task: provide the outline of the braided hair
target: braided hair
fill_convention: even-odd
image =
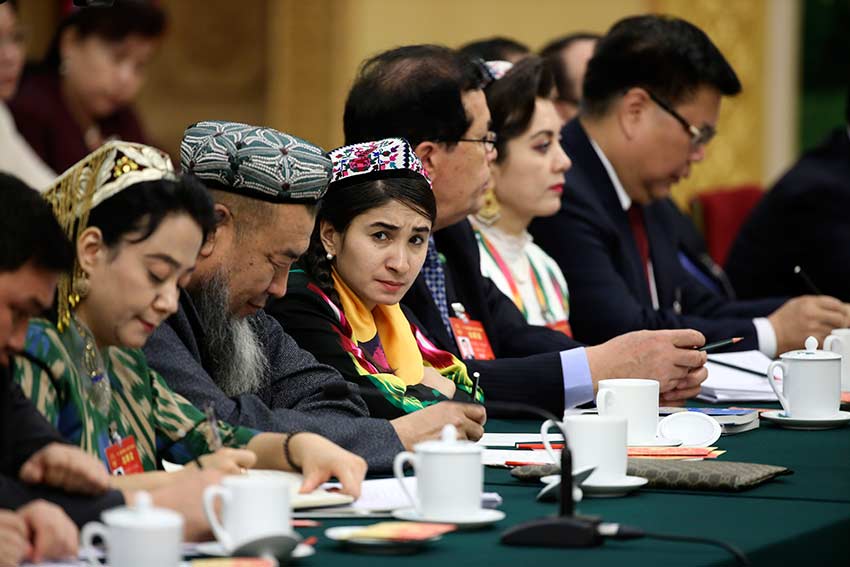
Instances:
[[[332,183],[322,201],[308,249],[301,261],[305,273],[336,306],[341,308],[339,297],[333,283],[332,274],[333,260],[327,259],[327,253],[321,240],[321,225],[323,220],[329,222],[336,232],[343,233],[355,218],[375,208],[380,207],[392,201],[398,201],[427,218],[433,223],[436,217],[436,202],[428,182],[424,177],[372,179],[364,182],[337,187]]]

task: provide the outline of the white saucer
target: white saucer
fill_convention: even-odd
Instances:
[[[352,533],[363,529],[365,527],[361,525],[359,526],[339,526],[326,529],[324,533],[326,537],[343,545],[350,545],[374,547],[415,548],[424,546],[442,539],[442,535],[438,535],[424,540],[394,540],[363,538],[348,538],[347,536]]]
[[[680,446],[682,443],[682,441],[677,439],[671,439],[657,436],[654,440],[650,441],[643,442],[631,444],[627,445],[630,447],[671,447]]]
[[[583,493],[590,497],[618,497],[623,496],[647,484],[648,480],[646,478],[634,476],[626,476],[614,482],[598,483],[585,481],[581,486]]]
[[[415,508],[405,508],[393,511],[392,515],[397,519],[408,521],[415,521],[435,523],[447,523],[456,525],[460,529],[473,529],[489,525],[499,521],[505,518],[505,513],[500,510],[488,509],[481,509],[470,515],[462,518],[448,518],[434,519],[421,516]]]
[[[850,412],[846,411],[839,411],[837,415],[825,418],[807,419],[794,418],[785,416],[783,410],[774,410],[761,413],[761,417],[779,426],[790,429],[807,430],[819,430],[837,428],[846,425],[850,420]]]
[[[218,541],[200,542],[194,547],[199,554],[215,557],[229,557],[230,553],[226,552]],[[291,558],[296,559],[305,558],[313,555],[317,552],[314,547],[300,542],[293,551]]]
[[[594,472],[596,467],[594,466],[585,466],[573,470],[572,479],[574,484],[580,484]],[[551,484],[557,482],[559,483],[561,479],[561,473],[555,473],[557,474],[546,475],[540,478],[540,481],[544,484]]]

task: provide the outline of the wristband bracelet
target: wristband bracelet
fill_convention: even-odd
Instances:
[[[299,431],[289,433],[283,443],[283,452],[285,460],[292,470],[299,473],[303,472],[301,467],[294,462],[291,455],[289,446],[292,439],[297,435],[305,432]]]

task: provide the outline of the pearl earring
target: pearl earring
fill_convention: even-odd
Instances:
[[[334,257],[335,256],[331,253],[329,251],[326,255],[326,257],[328,261],[332,261]]]

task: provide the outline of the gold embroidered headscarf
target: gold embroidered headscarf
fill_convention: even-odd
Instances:
[[[44,198],[51,204],[54,214],[71,242],[75,245],[78,236],[87,226],[90,211],[102,202],[129,187],[141,182],[163,179],[176,179],[173,166],[169,156],[161,150],[145,145],[120,141],[110,141],[91,153],[59,176],[44,194]],[[57,326],[61,332],[70,324],[71,310],[80,302],[80,294],[77,287],[78,281],[83,275],[76,259],[71,274],[63,274],[59,281],[57,307],[58,315]]]

